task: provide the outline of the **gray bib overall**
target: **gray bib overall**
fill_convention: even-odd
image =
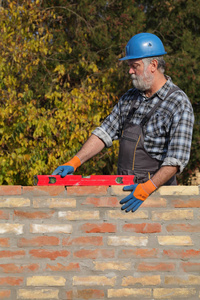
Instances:
[[[120,141],[119,155],[118,162],[118,175],[135,175],[134,179],[134,183],[141,183],[145,182],[151,178],[160,168],[162,162],[150,156],[144,147],[144,138],[143,127],[149,120],[159,105],[171,94],[180,88],[175,87],[170,89],[166,96],[164,100],[160,100],[143,119],[139,125],[132,124],[131,120],[134,113],[138,107],[135,107],[135,102],[134,100],[126,120],[125,121],[122,134]],[[176,185],[176,176],[174,176],[164,185]]]

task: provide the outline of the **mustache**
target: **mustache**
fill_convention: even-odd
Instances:
[[[131,79],[133,80],[137,79],[137,76],[135,74],[131,74]]]

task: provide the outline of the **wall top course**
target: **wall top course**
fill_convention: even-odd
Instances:
[[[106,195],[110,191],[111,196],[121,196],[130,193],[129,191],[123,191],[123,186],[69,186],[71,187],[65,186],[29,186],[9,185],[5,186],[3,184],[0,188],[0,196],[8,196],[29,194],[33,196],[61,196],[74,195],[79,196],[91,194],[96,195]],[[162,186],[156,191],[151,195],[155,196],[159,196],[188,195],[193,196],[200,195],[200,186]]]

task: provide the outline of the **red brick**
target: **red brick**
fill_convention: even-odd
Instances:
[[[65,257],[69,256],[70,252],[66,250],[57,251],[51,250],[47,250],[43,249],[41,250],[37,250],[33,249],[35,250],[30,250],[29,253],[32,257],[36,258],[40,258],[42,259],[47,258],[51,260],[54,260],[58,258],[59,257]]]
[[[58,246],[59,244],[59,238],[51,236],[40,236],[38,237],[34,237],[30,239],[23,238],[19,239],[18,243],[18,247],[26,247],[33,246],[37,247],[48,246]]]
[[[119,258],[157,258],[159,253],[158,249],[135,249],[137,250],[129,249],[124,249],[119,252]]]
[[[3,286],[18,286],[23,284],[23,280],[25,280],[21,277],[0,277],[0,285]]]
[[[4,251],[0,251],[0,258],[12,258],[21,257],[25,256],[25,251],[23,250],[14,251],[10,251],[6,250],[7,251],[2,250]]]
[[[9,264],[0,264],[0,270],[5,273],[19,273],[34,272],[38,270],[39,269],[39,265],[37,264],[20,265],[15,264],[11,263]]]
[[[82,290],[68,291],[66,293],[67,300],[76,299],[104,299],[104,291],[95,289],[86,289]]]
[[[174,250],[168,249],[170,250],[163,250],[163,256],[164,256],[175,259],[185,259],[196,258],[200,258],[200,250],[195,250],[191,249],[185,250]]]
[[[154,233],[161,232],[161,224],[159,223],[144,223],[140,224],[126,224],[123,226],[123,230],[128,232],[145,233]]]
[[[3,247],[9,247],[10,245],[10,239],[8,238],[0,238],[0,246]]]
[[[200,232],[200,224],[193,225],[189,224],[169,224],[171,225],[167,225],[166,228],[168,232]]]
[[[47,264],[46,266],[46,270],[48,270],[58,272],[74,271],[78,271],[80,270],[80,266],[79,263],[69,263],[68,265],[64,265],[59,263],[56,264],[58,265],[53,265]]]
[[[121,207],[121,205],[119,203],[119,199],[118,201],[117,197],[101,197],[97,198],[91,197],[87,197],[85,201],[81,204],[92,205],[95,207]]]
[[[164,272],[162,271],[166,272],[170,272],[175,270],[175,264],[171,263],[148,263],[142,262],[141,264],[140,262],[137,268],[138,271],[151,272],[155,271]]]
[[[67,291],[66,294],[66,299],[69,300],[73,300],[74,299],[73,295],[73,291],[71,290],[69,291]]]
[[[38,211],[32,212],[28,211],[30,212],[24,211],[14,211],[14,216],[15,218],[28,219],[47,219],[53,217],[53,216],[55,212],[53,211],[46,213],[47,212]]]
[[[10,290],[3,290],[1,291],[0,292],[0,299],[5,299],[10,298],[11,292]]]
[[[98,195],[106,195],[107,193],[108,186],[74,186],[70,187],[67,187],[67,195],[75,195],[79,196],[91,194]]]
[[[24,187],[23,188],[23,194],[27,193],[31,193],[34,196],[57,196],[66,192],[65,186],[26,186]]]
[[[188,200],[174,200],[172,201],[172,205],[177,208],[200,208],[200,199],[190,199]]]
[[[183,262],[181,265],[182,269],[186,272],[198,272],[199,274],[200,270],[200,263],[198,262]]]
[[[21,195],[22,187],[20,186],[16,186],[18,185],[14,186],[9,185],[7,186],[0,186],[0,196],[11,195]]]
[[[63,244],[64,246],[79,245],[93,245],[98,246],[103,245],[103,238],[101,237],[97,237],[94,236],[90,237],[85,237],[69,238],[71,237],[67,238],[64,238],[63,240]]]
[[[89,250],[81,249],[83,250],[79,250],[75,252],[74,253],[74,257],[81,258],[97,259],[98,258],[114,258],[115,254],[115,251],[112,249],[109,250],[105,249],[101,249]]]
[[[105,233],[107,232],[112,233],[116,232],[116,225],[110,223],[106,223],[96,224],[87,223],[83,225],[82,225],[80,229],[84,232],[89,233]]]
[[[5,211],[1,210],[0,211],[0,219],[3,220],[8,220],[9,218],[9,213]]]

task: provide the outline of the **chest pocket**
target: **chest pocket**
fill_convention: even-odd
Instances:
[[[165,137],[169,135],[171,124],[169,116],[168,116],[162,112],[155,112],[153,116],[151,117],[150,121],[147,125],[145,129],[148,136],[155,137]]]

